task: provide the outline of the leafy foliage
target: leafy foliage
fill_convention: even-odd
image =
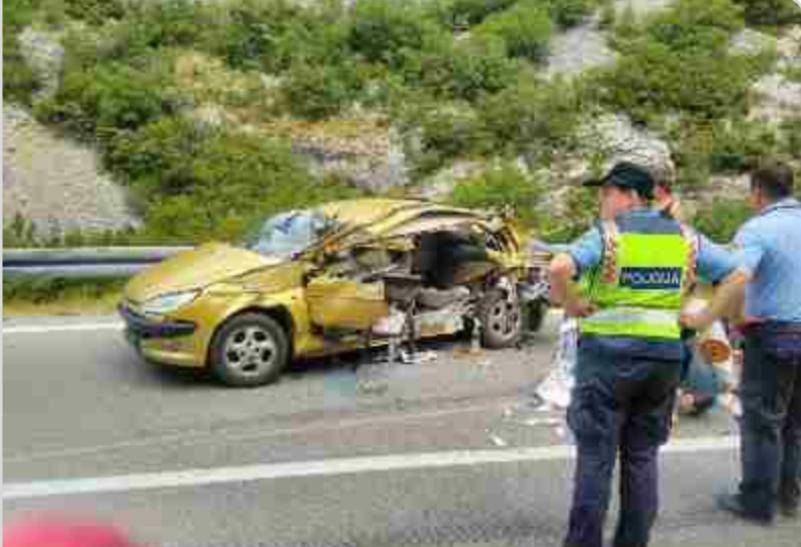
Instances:
[[[65,14],[73,18],[83,20],[96,25],[102,24],[110,19],[122,19],[127,13],[125,0],[63,0]]]
[[[98,137],[103,131],[132,130],[175,110],[180,99],[171,92],[169,67],[156,61],[142,68],[120,63],[107,63],[94,65],[85,70],[68,71],[65,75],[61,86],[55,96],[38,104],[36,114],[43,121],[61,125],[66,129],[84,138]]]
[[[520,78],[517,84],[485,99],[481,104],[481,116],[483,123],[495,146],[513,153],[523,153],[531,157],[547,159],[552,151],[556,149],[569,147],[571,138],[579,121],[583,108],[581,92],[577,89],[578,84],[557,80],[550,83],[544,83],[532,78]]]
[[[491,15],[480,25],[476,27],[475,32],[496,36],[504,41],[510,55],[524,57],[536,61],[542,60],[547,53],[547,48],[551,33],[552,27],[550,16],[547,7],[537,0],[522,0],[507,10]]]
[[[24,104],[30,104],[32,93],[39,89],[39,84],[34,73],[25,60],[20,50],[17,35],[33,19],[34,5],[34,0],[6,0],[3,4],[3,93],[4,99]]]
[[[485,19],[488,15],[505,9],[513,5],[518,0],[435,0],[433,3],[433,11],[441,21],[454,28],[465,28],[479,23]]]
[[[727,48],[731,34],[742,28],[743,22],[738,8],[728,0],[679,0],[671,10],[654,18],[642,30],[627,25],[618,28],[615,45],[622,55],[620,63],[600,76],[599,81],[605,92],[604,101],[611,106],[625,110],[637,120],[649,121],[656,115],[679,111],[696,118],[714,119],[744,113],[748,105],[748,89],[753,80],[772,65],[772,52],[752,56],[730,53]]]
[[[700,209],[693,220],[693,225],[700,231],[715,241],[723,243],[731,241],[736,233],[737,229],[753,214],[747,203],[742,199],[722,199],[718,198],[711,205]]]
[[[383,0],[357,0],[355,5],[350,35],[350,45],[353,50],[364,55],[368,61],[376,62],[381,61],[395,68],[403,63],[405,51],[422,49],[428,34],[437,32],[438,28],[434,21],[428,17],[418,2],[412,1],[400,3]]]
[[[526,174],[516,165],[510,162],[504,162],[499,165],[493,166],[476,176],[457,184],[452,193],[451,199],[454,204],[465,207],[503,210],[508,207],[512,208],[516,217],[529,226],[535,223],[537,219],[537,209],[542,193],[542,186],[537,180]]]
[[[801,12],[792,0],[735,0],[736,3],[744,7],[746,20],[750,23],[757,24],[768,25],[797,23],[801,21]]]
[[[482,146],[482,135],[480,123],[475,111],[467,104],[463,102],[445,103],[429,98],[418,97],[416,104],[409,104],[398,116],[403,128],[408,131],[417,128],[412,139],[416,141],[413,145],[407,147],[409,159],[418,175],[430,173],[442,165],[448,160],[475,154]]]
[[[485,94],[501,90],[514,80],[516,67],[513,61],[507,57],[505,44],[494,36],[475,36],[455,42],[448,36],[440,36],[427,43],[422,51],[409,53],[403,68],[403,78],[406,85],[412,88],[423,88],[429,93],[439,97],[461,99],[472,101]]]
[[[167,117],[154,122],[136,132],[119,134],[111,143],[107,158],[109,168],[120,175],[138,196],[140,206],[145,212],[148,228],[155,233],[172,235],[192,240],[209,237],[231,239],[242,233],[253,220],[280,210],[354,194],[348,188],[336,182],[322,183],[316,182],[292,154],[287,145],[258,136],[222,130],[203,129],[184,119]]]
[[[289,108],[293,113],[301,117],[313,119],[322,119],[336,114],[356,97],[359,81],[354,67],[345,63],[338,65],[311,65],[299,62],[294,64],[289,71],[284,86]]]
[[[550,12],[555,22],[562,27],[567,28],[577,25],[583,21],[585,17],[595,5],[595,2],[588,0],[550,0]]]

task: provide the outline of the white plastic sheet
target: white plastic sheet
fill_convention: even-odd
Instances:
[[[552,370],[538,387],[536,393],[546,405],[558,409],[566,409],[570,403],[571,392],[575,383],[575,371],[577,360],[577,351],[579,330],[577,320],[573,318],[565,318],[560,325],[558,342],[552,358]]]

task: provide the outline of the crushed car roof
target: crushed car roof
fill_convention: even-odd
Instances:
[[[400,200],[377,198],[366,198],[332,202],[321,206],[320,210],[327,216],[335,219],[344,225],[358,226],[363,230],[376,234],[383,233],[387,230],[421,216],[436,216],[443,215],[452,218],[456,216],[467,217],[488,222],[493,216],[482,212],[466,209],[420,200]]]

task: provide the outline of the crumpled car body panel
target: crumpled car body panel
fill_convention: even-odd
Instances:
[[[206,367],[214,334],[228,319],[242,312],[260,311],[274,316],[288,330],[293,358],[331,354],[364,346],[367,332],[426,286],[434,283],[419,250],[432,234],[456,233],[475,246],[482,258],[463,259],[448,272],[448,283],[475,291],[498,276],[523,277],[527,263],[520,247],[521,237],[512,221],[497,215],[416,200],[358,199],[324,204],[315,210],[323,213],[335,228],[316,239],[301,252],[277,256],[267,256],[225,244],[206,245],[175,260],[170,259],[134,277],[125,289],[122,305],[131,313],[140,313],[148,299],[184,290],[196,290],[199,296],[186,305],[159,316],[147,316],[148,322],[178,322],[196,325],[192,335],[168,338],[151,337],[135,341],[139,352],[148,360],[190,367]],[[420,338],[446,333],[461,321],[444,321],[448,313],[431,314],[416,319]],[[443,258],[437,252],[428,255],[429,262]],[[370,343],[387,343],[380,336]]]

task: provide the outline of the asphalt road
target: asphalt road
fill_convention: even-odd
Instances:
[[[201,546],[292,545],[559,545],[567,519],[572,463],[560,414],[537,412],[529,406],[531,389],[548,372],[555,323],[518,349],[468,354],[463,342],[448,340],[429,345],[435,358],[416,365],[357,365],[351,358],[297,364],[278,384],[250,390],[227,390],[203,375],[163,370],[142,364],[124,343],[111,318],[6,320],[3,341],[3,386],[4,522],[22,519],[29,511],[52,510],[100,516],[119,523],[147,545]],[[720,412],[701,420],[682,420],[674,443],[664,455],[663,508],[652,545],[799,545],[800,521],[782,520],[769,529],[739,523],[713,509],[712,494],[731,484],[738,468],[730,418]]]

